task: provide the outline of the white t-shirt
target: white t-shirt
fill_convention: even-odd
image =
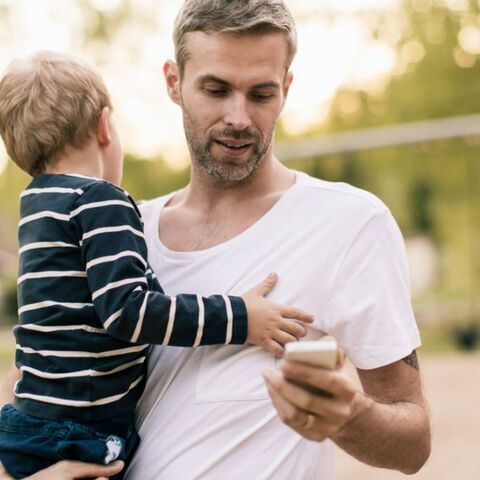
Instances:
[[[159,214],[170,195],[145,203],[142,208],[151,265],[167,294],[192,293],[207,295],[215,293],[242,294],[274,270],[280,279],[269,297],[274,301],[299,307],[314,314],[316,321],[308,330],[307,340],[319,339],[327,333],[333,335],[355,365],[362,369],[376,368],[402,359],[421,344],[410,301],[408,270],[402,236],[388,209],[373,195],[348,185],[318,180],[298,172],[296,182],[262,218],[241,234],[223,243],[201,251],[189,252],[173,252],[160,242],[158,235]],[[263,368],[275,366],[275,358],[257,346],[210,346],[196,348],[154,347],[149,360],[149,373],[146,389],[137,411],[141,444],[127,475],[129,480],[254,480],[268,479],[281,480],[332,480],[334,476],[334,444],[329,440],[319,443],[308,441],[283,424],[272,407],[261,373]]]

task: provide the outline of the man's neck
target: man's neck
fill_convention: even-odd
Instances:
[[[228,240],[238,235],[247,229],[265,215],[288,189],[292,187],[295,182],[295,175],[283,166],[274,157],[265,160],[263,164],[249,181],[236,186],[221,186],[208,182],[204,182],[196,171],[192,170],[192,181],[186,188],[175,195],[163,209],[160,216],[159,231],[161,241],[170,249],[176,251],[196,251],[212,247]]]
[[[171,201],[170,205],[181,203],[210,211],[222,204],[234,204],[239,205],[256,201],[272,195],[280,195],[294,184],[294,175],[274,157],[270,156],[262,164],[246,181],[227,184],[218,182],[205,177],[204,173],[194,166],[192,168],[190,184]]]

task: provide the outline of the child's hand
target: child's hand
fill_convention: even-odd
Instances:
[[[282,356],[284,351],[283,347],[286,343],[296,341],[307,334],[304,327],[298,324],[298,320],[311,324],[314,320],[313,316],[302,311],[296,308],[274,303],[264,298],[273,288],[277,280],[277,275],[272,273],[262,282],[255,287],[245,293],[242,297],[246,305],[248,316],[248,333],[247,342],[263,347],[278,357]]]

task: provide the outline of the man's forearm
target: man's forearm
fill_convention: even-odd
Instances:
[[[362,462],[378,467],[398,470],[406,474],[413,474],[421,468],[428,458],[430,451],[430,431],[427,407],[409,402],[397,402],[393,404],[383,404],[358,392],[354,401],[354,410],[358,413],[336,434],[332,438],[339,447]]]
[[[20,372],[14,365],[9,371],[1,387],[0,392],[0,408],[7,404],[12,402],[14,395],[13,393],[15,384],[20,377]]]
[[[423,397],[416,353],[412,352],[408,357],[384,366],[368,370],[357,370],[364,391],[359,390],[346,373],[339,370],[328,370],[289,361],[282,363],[281,372],[273,370],[264,372],[272,402],[282,421],[305,438],[315,441],[322,441],[329,437],[348,453],[361,461],[374,466],[397,470],[409,474],[417,472],[428,458],[430,451],[430,429],[426,401]]]

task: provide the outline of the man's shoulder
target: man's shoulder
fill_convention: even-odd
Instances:
[[[304,203],[308,198],[308,203],[315,207],[322,205],[327,205],[330,212],[344,212],[346,211],[371,215],[381,212],[388,211],[388,207],[373,193],[344,182],[332,182],[316,178],[304,173],[298,173],[298,181],[300,185],[302,194],[300,197]]]
[[[143,218],[147,218],[152,215],[164,206],[170,197],[176,193],[172,192],[155,198],[146,200],[141,200],[137,202],[137,204]]]

